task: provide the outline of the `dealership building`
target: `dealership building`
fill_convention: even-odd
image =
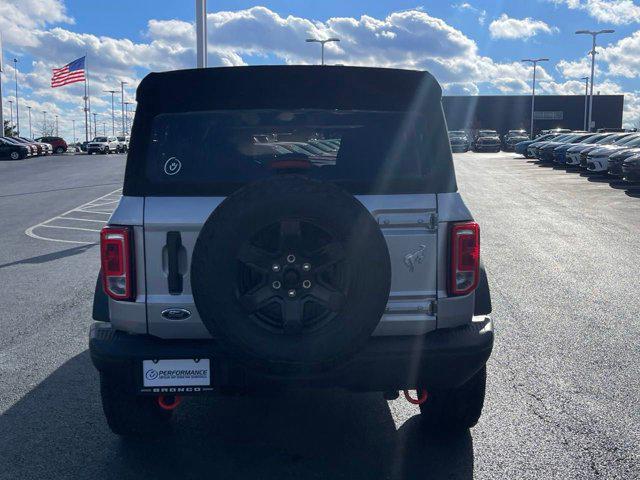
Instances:
[[[462,130],[493,129],[503,134],[512,129],[524,129],[529,131],[531,118],[531,95],[484,95],[480,96],[443,96],[443,105],[449,130]],[[536,133],[543,129],[564,128],[575,130],[583,130],[585,123],[585,95],[535,95],[534,129]],[[593,95],[592,128],[622,128],[624,95]]]

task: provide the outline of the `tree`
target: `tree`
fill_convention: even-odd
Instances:
[[[56,134],[55,121],[53,120],[47,119],[46,122],[42,122],[41,125],[41,136],[55,136]]]
[[[16,134],[15,127],[14,125],[10,125],[8,120],[4,120],[4,131],[3,135],[6,136],[15,136]]]

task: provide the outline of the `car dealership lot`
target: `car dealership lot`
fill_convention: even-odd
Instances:
[[[93,290],[98,266],[97,233],[122,184],[124,156],[54,156],[0,164],[0,292],[3,307],[0,323],[0,456],[3,460],[0,478],[200,478],[205,475],[228,478],[632,478],[639,474],[640,410],[638,395],[640,292],[638,277],[640,238],[640,189],[599,176],[547,166],[507,153],[455,154],[460,191],[482,227],[482,255],[489,274],[497,332],[494,356],[489,361],[489,385],[484,415],[470,434],[452,438],[420,433],[416,408],[401,399],[387,403],[379,395],[326,391],[301,391],[265,397],[188,398],[177,411],[178,427],[174,437],[150,444],[121,441],[109,432],[100,411],[97,376],[86,352]]]

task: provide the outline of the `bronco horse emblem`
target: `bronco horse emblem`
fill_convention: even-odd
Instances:
[[[406,265],[410,272],[413,272],[417,264],[421,264],[424,259],[424,251],[426,247],[425,245],[420,245],[418,250],[412,253],[405,255],[404,260],[404,264]]]

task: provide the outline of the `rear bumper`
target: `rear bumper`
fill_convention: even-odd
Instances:
[[[479,316],[471,323],[462,327],[437,330],[421,336],[386,337],[372,337],[368,344],[346,364],[341,367],[312,378],[288,378],[274,377],[248,370],[228,358],[215,340],[166,340],[146,335],[133,335],[114,330],[109,323],[94,323],[90,330],[89,348],[93,364],[99,370],[119,377],[139,393],[155,393],[151,392],[140,392],[143,359],[207,358],[211,360],[213,390],[226,387],[256,387],[283,386],[306,387],[342,387],[355,390],[370,391],[400,390],[424,386],[428,388],[452,388],[463,384],[486,363],[491,353],[494,339],[493,325],[490,316]]]

